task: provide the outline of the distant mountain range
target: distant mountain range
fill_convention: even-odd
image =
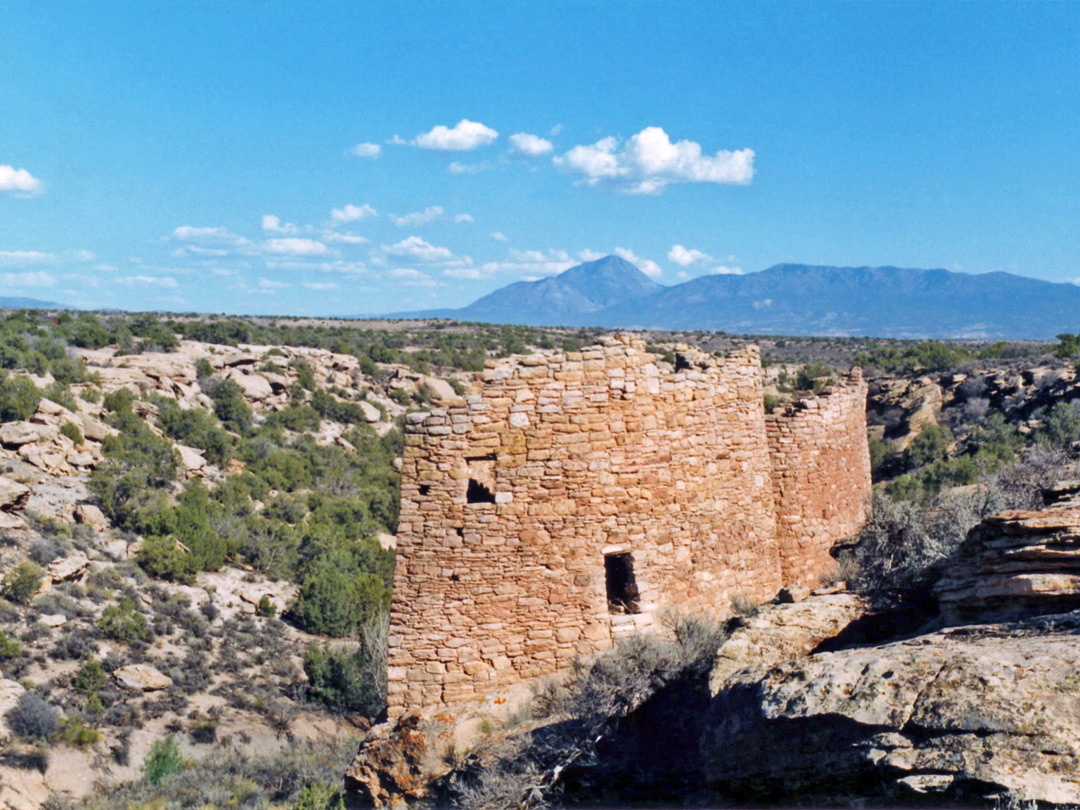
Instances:
[[[1057,333],[1080,331],[1080,287],[1067,283],[1055,283],[999,272],[975,275],[938,269],[840,267],[782,264],[746,275],[707,275],[673,286],[661,286],[624,259],[609,256],[568,269],[558,276],[531,282],[518,282],[499,289],[462,308],[393,314],[389,317],[433,317],[482,322],[543,326],[591,326],[661,330],[703,330],[750,334],[863,336],[914,338],[1052,339]]]
[[[32,298],[18,297],[4,297],[0,296],[0,309],[72,309],[72,307],[62,304]]]

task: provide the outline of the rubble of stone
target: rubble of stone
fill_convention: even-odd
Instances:
[[[761,602],[793,582],[814,583],[834,565],[828,549],[840,538],[856,532],[865,518],[871,482],[865,423],[866,387],[857,371],[817,397],[766,418],[762,394],[762,373],[756,347],[742,349],[722,359],[682,346],[674,368],[657,360],[635,336],[611,336],[582,351],[491,361],[470,393],[429,412],[408,415],[391,628],[388,711],[392,719],[409,710],[473,699],[500,688],[566,668],[575,658],[607,650],[619,635],[649,626],[661,606],[726,610],[736,595]],[[619,567],[624,594],[612,594],[612,566]]]

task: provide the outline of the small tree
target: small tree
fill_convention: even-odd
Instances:
[[[0,584],[0,595],[12,602],[19,604],[27,604],[40,587],[44,576],[44,570],[37,564],[29,560],[24,560],[8,571]]]
[[[145,758],[142,767],[145,781],[154,786],[158,785],[165,777],[182,771],[186,766],[178,745],[175,739],[171,735],[165,739],[155,741]]]

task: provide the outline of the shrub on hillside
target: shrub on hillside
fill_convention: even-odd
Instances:
[[[165,739],[155,741],[152,745],[144,760],[142,768],[144,780],[151,786],[156,786],[164,779],[183,770],[186,764],[175,739],[171,735]]]
[[[357,570],[355,565],[338,555],[316,561],[311,565],[303,578],[292,614],[299,626],[307,632],[339,638],[356,634],[364,623],[374,615],[386,609],[389,603],[389,591],[382,579],[374,574]]]
[[[124,642],[144,641],[148,638],[149,632],[145,617],[136,609],[134,601],[129,597],[125,597],[119,603],[105,607],[96,625],[107,637]]]
[[[9,729],[16,735],[31,740],[43,740],[48,738],[58,730],[60,725],[60,712],[42,698],[32,693],[24,693],[18,700],[13,708],[5,715]]]
[[[44,570],[37,564],[29,560],[23,560],[7,572],[0,584],[0,596],[16,604],[27,604],[40,587],[44,576]]]
[[[28,377],[22,376],[11,377],[4,375],[0,375],[0,422],[21,421],[28,419],[34,413],[43,394]]]

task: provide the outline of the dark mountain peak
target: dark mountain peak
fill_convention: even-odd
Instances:
[[[555,281],[583,295],[600,308],[617,302],[629,300],[651,294],[664,288],[651,279],[633,264],[617,256],[609,255],[600,259],[575,266],[555,277]]]

